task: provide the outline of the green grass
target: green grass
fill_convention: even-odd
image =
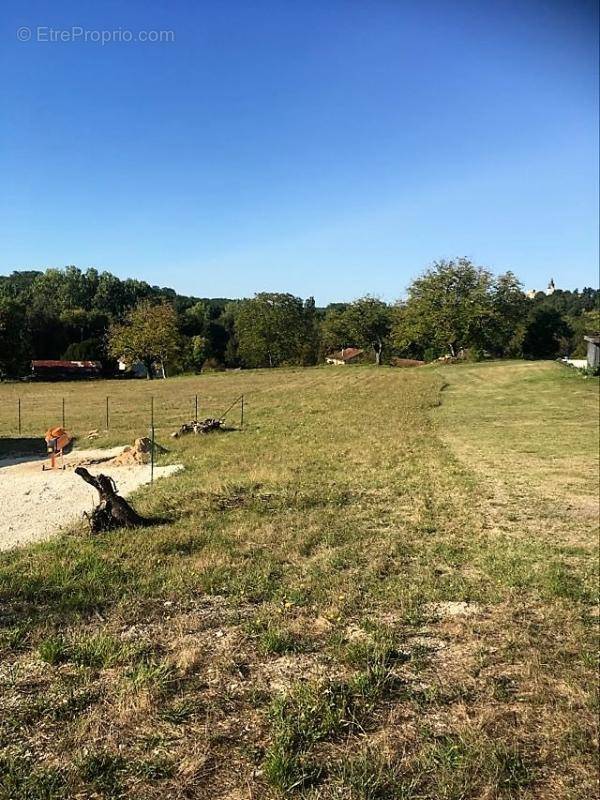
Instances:
[[[66,797],[67,786],[64,775],[60,769],[39,767],[34,764],[31,759],[20,757],[0,756],[0,799],[5,800],[59,800]]]
[[[441,418],[449,421],[445,434],[460,454],[466,454],[490,478],[511,479],[519,490],[526,491],[530,483],[547,498],[568,495],[590,497],[590,486],[597,482],[597,464],[590,456],[596,446],[598,430],[594,413],[597,408],[598,379],[583,379],[577,372],[557,363],[516,361],[490,364],[483,363],[460,366],[460,380],[452,380],[452,369],[442,371],[447,378]]]
[[[39,657],[44,661],[52,665],[69,662],[77,665],[99,669],[106,669],[121,664],[129,663],[133,658],[138,660],[146,658],[146,652],[138,647],[120,641],[113,636],[101,633],[89,634],[84,634],[66,639],[60,634],[55,634],[41,640],[38,646]]]
[[[593,796],[595,783],[597,608],[597,510],[598,384],[551,363],[506,362],[404,370],[359,368],[252,371],[159,381],[0,386],[4,450],[19,450],[9,412],[22,392],[26,438],[54,423],[64,393],[69,424],[78,436],[101,425],[104,397],[115,399],[111,428],[100,435],[99,444],[121,444],[145,432],[150,394],[154,395],[159,438],[170,449],[164,460],[181,461],[186,471],[138,491],[132,501],[141,513],[170,519],[166,524],[89,538],[73,534],[0,556],[0,759],[0,798],[141,797],[231,798],[237,796],[295,796],[315,800],[419,800],[495,798],[581,798]],[[219,435],[171,440],[167,434],[191,414],[191,397],[199,393],[202,415],[219,414],[242,391],[246,399],[245,429]]]

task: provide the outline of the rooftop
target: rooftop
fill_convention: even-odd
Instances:
[[[354,347],[348,347],[330,354],[326,358],[336,360],[343,361],[348,361],[353,359],[362,354],[364,350]]]

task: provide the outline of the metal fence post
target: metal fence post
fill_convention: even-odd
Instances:
[[[62,427],[65,428],[65,399],[63,396],[62,401]]]
[[[20,436],[22,431],[21,414],[21,399],[19,396],[18,401],[18,432]]]
[[[106,428],[108,431],[109,427],[109,398],[107,395],[106,400]]]
[[[150,483],[153,484],[154,464],[154,446],[155,438],[154,415],[154,403],[153,396],[151,396],[151,434],[151,478]]]
[[[240,424],[240,428],[243,428],[244,420],[244,396],[242,393],[241,398],[241,413]]]
[[[197,421],[198,421],[198,396],[196,393],[195,398],[195,413],[194,420]]]

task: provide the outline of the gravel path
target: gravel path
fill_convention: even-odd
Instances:
[[[31,542],[45,540],[82,517],[84,511],[91,511],[98,499],[97,492],[73,473],[73,467],[83,462],[92,474],[105,473],[115,480],[119,493],[126,496],[142,485],[150,482],[150,466],[115,466],[101,463],[119,454],[124,448],[118,447],[111,449],[77,450],[65,457],[66,470],[42,471],[42,459],[13,458],[0,460],[0,550],[5,550]],[[154,467],[154,479],[171,475],[183,469],[182,464]]]

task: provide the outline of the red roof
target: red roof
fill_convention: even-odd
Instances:
[[[357,348],[353,347],[349,347],[331,354],[326,358],[342,361],[348,361],[353,359],[362,354],[364,350]]]
[[[101,369],[101,361],[91,361],[87,360],[83,361],[57,360],[33,360],[31,363],[33,369],[40,368],[75,369]]]

